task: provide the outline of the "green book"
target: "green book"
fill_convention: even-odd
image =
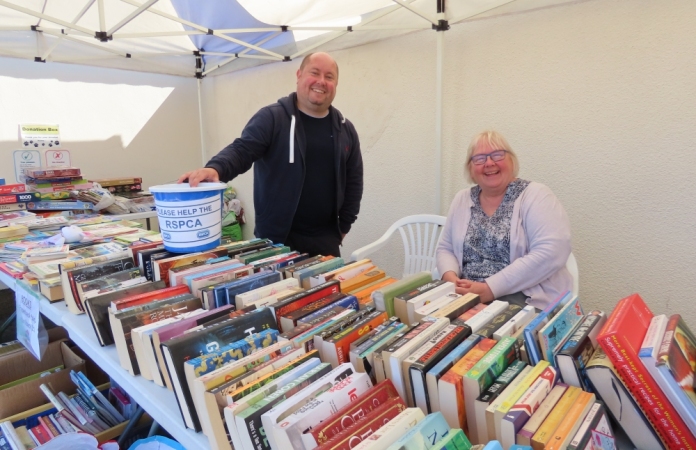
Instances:
[[[372,297],[376,308],[381,311],[386,311],[389,317],[395,316],[394,301],[395,297],[410,291],[422,285],[432,281],[432,276],[430,271],[424,271],[405,277],[398,281],[373,292]]]
[[[53,368],[45,370],[35,374],[30,375],[20,379],[10,382],[0,386],[0,390],[2,390],[28,382],[53,373],[64,369],[64,365],[60,365]]]
[[[263,250],[243,256],[237,256],[237,258],[241,263],[245,264],[249,264],[256,261],[284,253],[288,253],[292,250],[286,246],[282,246],[280,247],[274,247],[269,249]]]
[[[431,450],[468,450],[472,448],[472,444],[471,443],[464,433],[462,429],[451,429],[447,435],[446,435],[431,448]]]

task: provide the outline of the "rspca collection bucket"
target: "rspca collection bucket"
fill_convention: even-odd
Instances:
[[[151,187],[150,191],[154,197],[160,229],[165,249],[171,252],[184,253],[204,251],[219,246],[221,241],[222,195],[227,186],[222,183],[201,183],[195,188],[186,183],[155,186]]]

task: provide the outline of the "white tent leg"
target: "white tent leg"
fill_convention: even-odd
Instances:
[[[439,30],[436,34],[437,38],[436,43],[436,77],[435,84],[436,88],[435,111],[435,213],[441,215],[442,208],[441,205],[441,191],[442,181],[441,183],[442,174],[441,170],[442,164],[442,126],[443,104],[443,71],[444,49],[444,32]],[[444,19],[444,14],[441,14],[441,18]]]
[[[199,123],[201,146],[201,167],[205,166],[207,161],[206,154],[206,150],[205,146],[203,114],[202,101],[202,93],[201,91],[202,79],[198,77],[197,82],[198,99],[199,119]]]

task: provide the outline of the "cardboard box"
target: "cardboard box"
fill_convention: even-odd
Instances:
[[[85,361],[74,353],[63,340],[49,343],[43,358],[40,362],[27,350],[12,353],[0,358],[0,385],[5,384],[60,365],[65,366],[61,371],[5,389],[0,390],[0,417],[7,417],[27,410],[45,404],[47,400],[38,386],[45,384],[49,385],[54,392],[62,391],[69,395],[76,392],[76,387],[70,378],[70,370],[85,371]]]

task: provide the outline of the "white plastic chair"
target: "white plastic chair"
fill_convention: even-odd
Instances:
[[[422,214],[404,217],[396,222],[376,241],[354,251],[350,257],[352,261],[358,261],[377,251],[385,245],[397,229],[401,235],[405,253],[404,270],[403,277],[422,271],[432,271],[434,279],[438,279],[435,257],[435,253],[440,234],[445,223],[446,217],[437,215]]]
[[[570,273],[573,279],[573,284],[572,293],[577,296],[579,292],[579,273],[577,261],[572,252],[571,252],[566,263],[566,268]]]

